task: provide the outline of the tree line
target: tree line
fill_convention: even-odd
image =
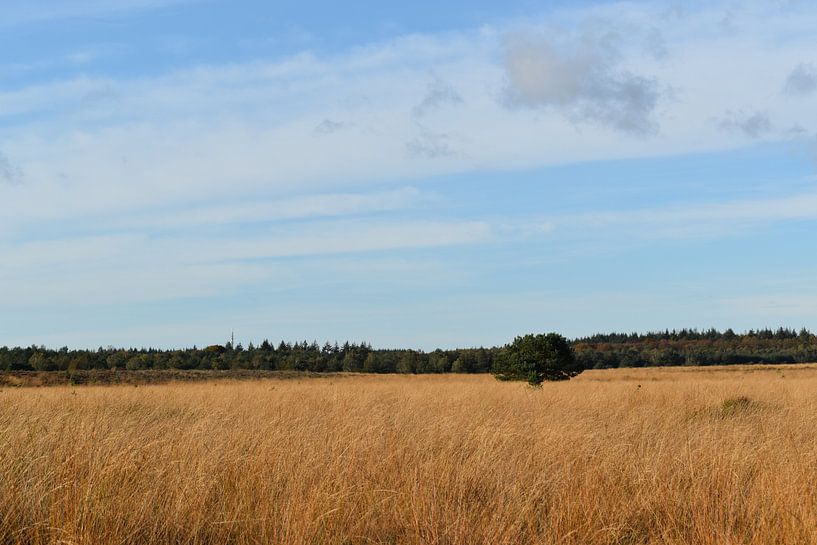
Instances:
[[[485,373],[491,370],[498,350],[485,348],[444,350],[429,352],[407,349],[374,349],[366,343],[325,344],[321,346],[316,342],[281,343],[276,346],[265,340],[258,347],[251,343],[245,348],[239,343],[178,350],[100,348],[96,350],[70,350],[66,347],[55,350],[35,346],[24,348],[0,347],[0,371],[58,371],[119,369],[134,370],[161,369],[201,370],[213,369],[218,370],[240,369],[309,371],[314,372],[415,373]]]
[[[57,371],[121,369],[134,370],[152,369],[221,370],[237,369],[310,371],[320,373],[343,372],[390,373],[487,373],[495,369],[513,346],[426,351],[407,349],[376,349],[367,343],[320,344],[313,342],[280,343],[275,345],[266,340],[258,345],[226,344],[175,350],[102,348],[91,350],[50,349],[42,346],[20,347],[0,347],[0,371]],[[582,369],[654,366],[689,366],[763,363],[771,364],[817,362],[817,336],[805,329],[798,331],[781,328],[776,330],[764,329],[745,332],[689,329],[646,333],[619,333],[599,334],[569,341],[578,365]]]
[[[645,333],[623,333],[601,334],[574,340],[573,345],[578,361],[586,368],[642,367],[649,366],[691,366],[745,364],[777,364],[817,362],[817,337],[807,329],[796,330],[784,328],[752,330],[739,334],[730,329],[723,331],[712,329],[702,331],[690,329]]]

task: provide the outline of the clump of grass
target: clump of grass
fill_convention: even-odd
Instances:
[[[717,412],[719,417],[729,417],[750,414],[759,411],[763,406],[760,402],[753,400],[746,396],[737,396],[725,399],[721,404]]]
[[[721,403],[714,406],[710,405],[698,408],[689,412],[690,418],[694,420],[700,419],[707,420],[721,420],[753,415],[767,407],[764,403],[754,400],[747,396],[743,395],[725,398]]]

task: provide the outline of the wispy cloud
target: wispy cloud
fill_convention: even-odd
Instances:
[[[671,206],[577,214],[551,220],[558,228],[569,229],[579,233],[613,234],[622,233],[642,239],[693,238],[718,238],[746,232],[758,227],[773,223],[804,220],[817,220],[817,193],[808,192],[785,197],[760,199],[747,199],[716,203],[700,203],[681,206]]]
[[[22,182],[23,178],[23,173],[21,168],[13,163],[0,151],[0,182],[8,184],[18,184]]]
[[[721,299],[719,303],[740,313],[754,315],[762,318],[763,322],[761,325],[767,326],[773,323],[788,323],[794,318],[812,318],[814,311],[817,306],[817,294],[811,293],[801,293],[776,293],[756,295],[748,295]]]
[[[312,220],[330,217],[344,217],[383,213],[412,208],[434,199],[433,195],[421,192],[415,188],[408,187],[393,190],[365,193],[319,194],[277,199],[258,199],[229,203],[196,205],[191,203],[182,210],[164,211],[136,211],[124,217],[108,218],[104,216],[96,219],[94,226],[98,229],[137,230],[141,231],[192,230],[205,226],[210,228],[240,224],[274,223],[292,220]]]
[[[331,134],[343,129],[349,127],[349,124],[328,119],[324,119],[315,127],[314,131],[316,134],[325,135]]]
[[[65,59],[72,64],[81,66],[90,64],[96,61],[120,55],[127,51],[127,47],[121,43],[110,42],[106,43],[95,43],[82,46],[69,52],[65,55]]]
[[[199,0],[118,0],[114,2],[110,2],[95,0],[39,0],[35,2],[30,2],[23,0],[5,0],[3,7],[3,16],[0,20],[0,27],[60,19],[96,17],[119,16],[135,11],[160,8],[178,4],[194,2]]]
[[[774,129],[770,117],[766,112],[758,111],[753,112],[737,111],[728,111],[723,117],[717,120],[717,124],[722,130],[739,133],[751,138],[759,138],[768,134]]]
[[[436,159],[456,156],[459,152],[452,147],[450,135],[443,133],[436,133],[419,124],[419,135],[407,142],[406,149],[410,157],[417,158]]]
[[[155,239],[139,234],[93,236],[0,245],[0,252],[8,264],[0,272],[0,283],[17,289],[0,291],[0,304],[10,306],[22,304],[117,303],[204,296],[228,291],[237,286],[268,280],[282,268],[264,261],[288,258],[370,253],[476,244],[490,241],[495,237],[489,223],[474,221],[428,221],[398,222],[381,220],[320,222],[298,227],[280,227],[253,234],[223,234],[219,236],[188,234]]]
[[[463,98],[455,88],[438,77],[434,77],[433,81],[429,84],[427,93],[421,101],[412,108],[412,114],[416,117],[421,117],[441,106],[461,104],[463,102]]]
[[[809,95],[817,91],[817,68],[812,64],[802,63],[795,67],[787,78],[784,87],[785,92],[790,95],[799,96],[804,96]]]

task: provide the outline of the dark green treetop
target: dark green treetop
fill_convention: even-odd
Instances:
[[[555,333],[535,335],[531,334],[514,338],[513,342],[505,346],[498,355],[493,370],[494,375],[500,380],[523,380],[532,385],[539,385],[544,381],[567,380],[577,375],[583,371],[581,364],[577,362],[572,348],[564,337]]]

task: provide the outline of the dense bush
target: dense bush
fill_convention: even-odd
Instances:
[[[511,343],[502,349],[495,361],[494,374],[501,380],[524,380],[533,385],[539,385],[544,381],[567,380],[579,374],[583,369],[576,359],[569,343],[564,337],[555,333],[544,335],[527,335],[518,337]]]

